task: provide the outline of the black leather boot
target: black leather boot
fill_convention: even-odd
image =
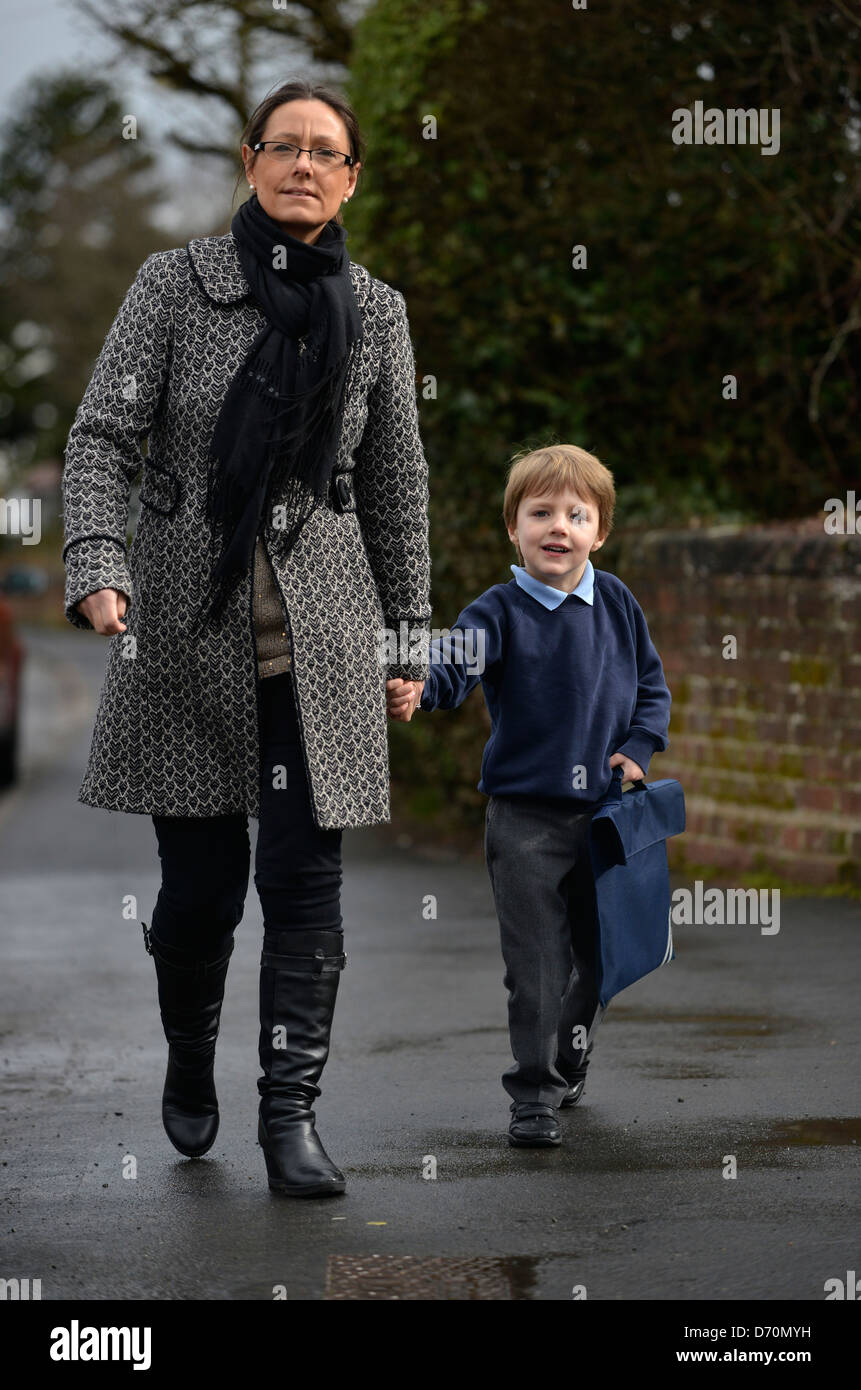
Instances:
[[[234,947],[232,939],[228,950],[213,960],[196,960],[159,940],[144,922],[143,929],[145,945],[155,962],[162,1024],[169,1045],[168,1062],[162,1102],[162,1116],[165,1129],[175,1148],[188,1157],[200,1157],[210,1149],[215,1140],[219,1124],[218,1104],[214,1084],[214,1058],[228,966]]]
[[[270,1188],[292,1196],[314,1196],[344,1193],[346,1178],[327,1155],[314,1126],[313,1102],[320,1094],[318,1083],[329,1053],[331,1025],[339,982],[347,958],[342,952],[343,936],[337,931],[310,929],[279,931],[266,928],[261,959],[259,1060],[265,1075],[257,1081],[260,1096],[258,1140],[264,1152]]]

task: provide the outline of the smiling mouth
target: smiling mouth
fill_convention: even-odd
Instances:
[[[545,546],[547,545],[541,547],[545,552],[557,554],[567,554],[569,550],[565,547],[557,546]]]

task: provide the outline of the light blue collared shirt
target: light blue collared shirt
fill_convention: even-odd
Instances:
[[[533,576],[522,566],[511,563],[510,567],[517,583],[546,607],[551,610],[557,607],[570,596],[560,589],[547,585]],[[571,592],[593,606],[594,588],[594,570],[591,560],[587,559],[586,567],[579,583]]]

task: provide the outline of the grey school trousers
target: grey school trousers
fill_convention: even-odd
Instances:
[[[569,1084],[583,1075],[587,1051],[604,1011],[599,1005],[596,974],[596,932],[595,895],[587,839],[592,812],[576,811],[558,798],[490,796],[486,810],[485,853],[499,924],[508,1000],[509,1034],[515,1065],[502,1073],[502,1085],[514,1101],[559,1106]]]

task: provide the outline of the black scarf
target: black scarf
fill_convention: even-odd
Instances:
[[[362,319],[350,277],[345,228],[330,220],[312,245],[290,235],[264,212],[255,193],[238,210],[230,223],[243,271],[268,321],[230,384],[217,420],[209,451],[207,515],[221,552],[211,571],[211,593],[197,617],[205,622],[219,614],[235,585],[249,569],[257,537],[270,507],[276,509],[280,554],[290,551],[309,516],[325,500],[339,447],[348,373],[362,332]],[[303,352],[296,340],[307,334]]]

